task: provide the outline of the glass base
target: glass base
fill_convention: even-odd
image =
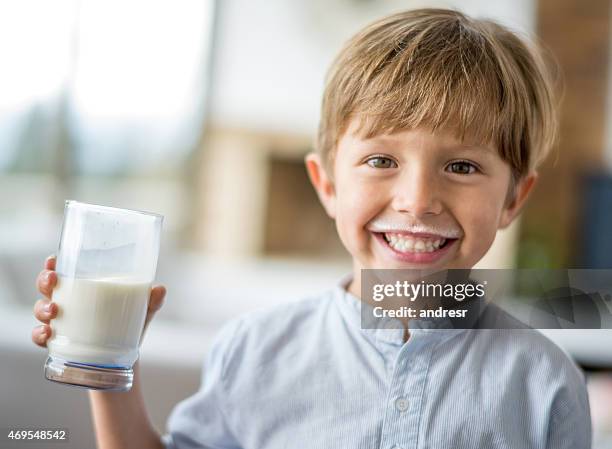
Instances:
[[[133,381],[133,371],[131,368],[107,367],[77,363],[55,358],[49,356],[46,361],[44,368],[45,377],[49,380],[73,386],[82,387],[95,390],[116,391],[130,391]]]

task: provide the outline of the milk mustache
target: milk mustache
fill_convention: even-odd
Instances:
[[[151,287],[151,283],[132,279],[116,277],[94,278],[75,278],[59,276],[57,285],[52,294],[52,300],[58,305],[58,316],[51,321],[52,335],[48,342],[49,356],[73,362],[121,367],[131,367],[138,357],[138,344],[144,324]]]

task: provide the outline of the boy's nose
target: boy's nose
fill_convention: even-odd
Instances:
[[[408,213],[415,217],[421,217],[427,215],[439,215],[442,211],[442,205],[439,200],[437,188],[435,181],[425,171],[413,171],[403,176],[396,186],[393,197],[392,206],[395,211],[403,213]]]

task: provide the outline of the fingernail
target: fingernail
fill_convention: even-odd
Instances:
[[[44,306],[44,311],[48,313],[52,312],[51,311],[52,303],[49,303]]]

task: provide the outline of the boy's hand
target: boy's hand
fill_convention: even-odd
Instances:
[[[34,316],[43,324],[34,328],[31,337],[33,342],[39,346],[43,347],[47,347],[47,341],[50,337],[52,333],[51,331],[50,320],[56,317],[58,310],[58,305],[52,302],[52,292],[57,282],[57,275],[55,271],[55,264],[56,260],[54,256],[49,256],[45,262],[44,269],[39,274],[36,280],[37,290],[45,297],[37,301],[34,307]],[[143,333],[156,312],[161,308],[166,292],[165,286],[154,286],[151,291]]]

